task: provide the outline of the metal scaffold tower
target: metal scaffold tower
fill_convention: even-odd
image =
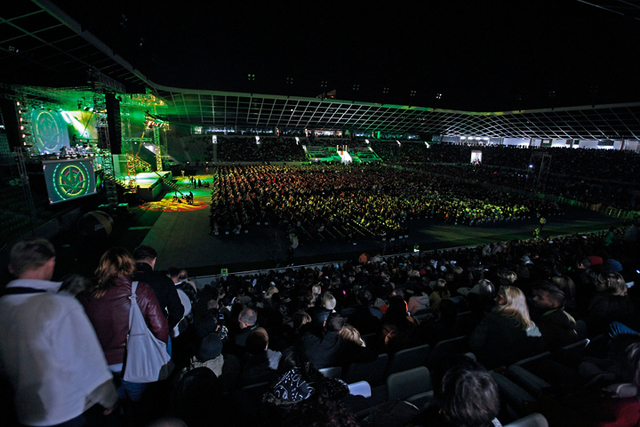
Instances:
[[[163,171],[162,158],[162,147],[160,137],[160,128],[153,128],[153,142],[155,147],[156,171],[159,172]]]
[[[21,186],[23,191],[24,199],[26,203],[29,214],[30,226],[33,235],[37,220],[36,215],[35,208],[30,188],[29,179],[25,165],[24,154],[21,147],[15,147],[14,152],[16,157],[18,168]]]
[[[108,203],[111,209],[115,209],[118,204],[117,187],[112,150],[106,113],[106,104],[104,95],[101,90],[97,90],[94,95],[94,107],[97,114],[97,125],[98,143],[99,147],[104,149],[105,153],[102,157],[105,185]]]

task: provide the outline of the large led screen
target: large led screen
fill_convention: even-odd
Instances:
[[[39,152],[44,154],[59,153],[63,146],[69,147],[69,132],[66,123],[61,117],[59,112],[47,109],[34,109],[31,113],[31,118],[34,135],[35,144]]]
[[[83,159],[77,160],[66,160],[44,161],[43,166],[45,181],[50,202],[52,204],[63,202],[95,194],[96,192],[96,184],[93,161],[92,159]]]

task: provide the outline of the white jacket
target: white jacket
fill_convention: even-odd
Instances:
[[[111,380],[112,376],[108,369],[104,355],[94,330],[79,302],[69,294],[55,294],[61,283],[39,280],[20,279],[10,282],[7,287],[24,287],[42,289],[47,292],[37,293],[6,295],[0,298],[0,370],[12,383],[15,393],[15,404],[20,423],[35,426],[58,424],[75,418],[95,403],[100,403],[107,408],[115,404],[115,393],[108,392],[106,396],[91,402],[95,397],[92,393],[102,384]]]

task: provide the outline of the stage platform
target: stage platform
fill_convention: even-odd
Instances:
[[[152,201],[158,199],[161,195],[167,189],[162,180],[166,180],[167,182],[171,182],[173,178],[171,171],[161,171],[159,172],[148,172],[138,173],[136,176],[137,194],[145,201]],[[128,174],[116,173],[116,179],[128,187],[130,179]]]

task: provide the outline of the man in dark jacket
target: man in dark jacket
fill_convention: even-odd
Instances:
[[[548,282],[544,281],[540,281],[534,284],[533,291],[533,296],[534,310],[532,310],[532,319],[539,328],[546,347],[551,350],[571,344],[578,340],[577,332],[575,330],[576,323],[572,316],[564,311],[565,295],[560,289]]]
[[[136,261],[136,270],[133,275],[133,280],[149,284],[153,290],[159,303],[168,319],[169,329],[172,329],[182,318],[184,314],[184,309],[172,280],[163,273],[154,271],[157,258],[157,253],[152,247],[145,245],[141,245],[135,249],[132,255]]]
[[[331,313],[328,317],[322,330],[315,333],[307,332],[302,338],[302,347],[309,360],[315,368],[319,369],[327,367],[348,365],[348,363],[373,361],[378,356],[368,348],[359,346],[353,342],[345,340],[339,335],[344,325],[344,319],[336,313]]]

